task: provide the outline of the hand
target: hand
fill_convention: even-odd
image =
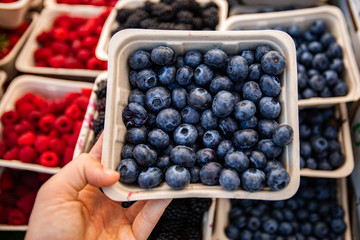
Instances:
[[[35,239],[39,240],[44,239],[74,239],[78,240],[83,239],[119,239],[123,240],[132,239],[146,239],[150,234],[167,206],[171,200],[158,200],[138,201],[129,208],[123,208],[119,202],[115,202],[106,197],[98,188],[114,184],[119,178],[119,174],[112,170],[104,169],[99,160],[101,157],[102,135],[89,154],[82,154],[64,167],[61,171],[50,178],[39,190],[29,222],[29,228],[26,235],[26,239]]]

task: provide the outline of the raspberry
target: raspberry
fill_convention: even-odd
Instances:
[[[69,118],[65,116],[60,116],[56,119],[55,123],[55,127],[58,131],[62,133],[69,132],[72,130],[73,124],[70,118]]]
[[[34,144],[35,140],[35,134],[33,132],[29,131],[28,131],[24,133],[19,137],[17,142],[19,146],[26,146],[24,145],[30,146]]]
[[[5,153],[3,158],[6,160],[17,160],[19,157],[19,151],[20,151],[19,147],[14,147],[12,148]]]
[[[46,98],[45,100],[42,96],[38,95],[35,95],[33,99],[32,98],[32,102],[35,107],[38,111],[42,110],[45,105],[47,105],[47,103]]]
[[[101,61],[95,57],[91,57],[87,62],[88,63],[86,65],[88,69],[95,70],[103,70],[103,65],[102,61]]]
[[[10,134],[13,133],[15,133],[16,135],[15,129],[15,125],[5,125],[3,128],[3,136],[6,137]]]
[[[77,133],[75,133],[71,135],[68,140],[68,146],[72,147],[74,148],[76,144],[78,137],[79,134]]]
[[[1,203],[0,205],[0,224],[7,224],[7,218],[8,218],[6,209],[4,207]]]
[[[59,133],[56,129],[53,129],[53,131],[52,129],[48,135],[50,138],[57,138],[61,135]]]
[[[10,173],[9,172],[9,171],[4,170],[1,176],[0,181],[0,190],[3,191],[9,190],[13,188],[14,186],[14,181]]]
[[[75,120],[74,126],[73,130],[74,128],[74,133],[79,134],[81,130],[82,124],[83,126],[83,121],[81,120],[77,120],[76,122]]]
[[[8,213],[8,221],[9,225],[21,225],[26,224],[27,220],[27,219],[24,213],[17,209],[10,209]]]
[[[16,205],[16,198],[15,194],[11,191],[2,191],[0,195],[0,201],[4,206],[11,207],[15,207]]]
[[[35,109],[34,105],[33,105],[30,103],[26,102],[22,104],[17,107],[16,108],[16,109],[18,113],[21,118],[27,118],[27,116],[28,116],[30,112],[34,111]]]
[[[35,200],[36,196],[36,192],[31,192],[26,195],[22,196],[16,203],[16,205],[20,211],[21,210],[24,213],[29,216],[32,210]]]
[[[77,30],[78,35],[82,37],[85,37],[91,34],[93,27],[87,24],[86,25],[80,26]]]
[[[45,133],[49,132],[52,128],[53,124],[54,124],[56,119],[54,115],[50,114],[46,114],[41,118],[39,122],[39,126],[40,130],[44,132]]]
[[[6,149],[6,145],[2,140],[0,143],[0,159],[3,158],[4,153],[5,155]]]
[[[14,30],[14,33],[20,36],[25,32],[29,25],[30,24],[26,21],[25,21],[21,23],[21,25]]]
[[[81,91],[81,95],[85,96],[86,98],[90,98],[92,91],[92,89],[86,88],[82,88]]]
[[[71,47],[73,51],[78,53],[82,47],[82,43],[81,40],[77,39],[75,39],[72,43]]]
[[[49,151],[45,151],[47,152],[42,153],[40,157],[40,161],[41,165],[48,167],[56,167],[58,165],[59,161],[59,159],[56,153]]]
[[[61,135],[61,140],[62,140],[67,143],[71,135],[72,134],[66,133]]]
[[[44,31],[43,32],[39,34],[36,38],[37,42],[43,45],[45,45],[45,43],[51,39],[51,35],[50,32]]]
[[[67,56],[65,62],[64,66],[65,68],[80,69],[84,69],[84,65],[77,59],[75,57],[69,56]]]
[[[12,132],[8,133],[4,139],[6,144],[8,148],[11,148],[17,146],[18,136],[16,133],[17,132]]]
[[[85,62],[90,58],[91,54],[91,52],[87,49],[79,49],[76,54],[77,59],[81,60],[79,61]]]
[[[35,50],[34,55],[35,60],[36,62],[40,62],[42,61],[47,62],[47,61],[50,57],[54,55],[53,50],[50,48],[47,47],[43,48]]]
[[[51,45],[51,49],[53,49],[56,54],[67,54],[69,52],[70,48],[66,43],[62,42],[53,42]]]
[[[81,118],[82,114],[82,113],[78,106],[74,104],[72,104],[66,108],[65,112],[65,116],[74,120]]]
[[[39,173],[37,177],[38,181],[42,184],[46,182],[52,175],[44,173]]]
[[[51,56],[48,60],[50,67],[56,68],[60,68],[64,67],[66,58],[63,54],[59,54]]]
[[[50,142],[50,137],[45,135],[37,135],[34,143],[35,149],[36,149],[38,153],[42,153],[47,150],[48,150],[49,140]]]
[[[47,66],[46,62],[43,61],[39,61],[35,63],[35,66],[38,67],[47,67]]]
[[[8,40],[10,44],[10,46],[15,46],[15,45],[18,41],[20,38],[19,36],[13,34],[9,34],[11,35],[8,35]]]
[[[26,120],[21,120],[16,126],[15,124],[14,130],[15,130],[17,134],[21,134],[28,131],[32,131],[33,132],[35,130],[32,124],[30,124],[30,122]],[[34,111],[30,113],[36,112]]]
[[[12,110],[10,111],[8,111],[4,113],[1,117],[1,122],[5,125],[11,124],[15,124],[17,122],[18,118],[19,117],[17,112]]]
[[[29,146],[24,146],[24,147],[20,149],[19,158],[20,161],[24,163],[33,163],[35,160],[37,156],[37,153],[35,149]]]
[[[72,27],[71,18],[67,15],[62,15],[58,16],[54,21],[54,24],[52,25],[62,27],[66,29],[70,29]]]
[[[30,126],[32,127],[33,130],[33,125],[36,126],[37,124],[40,120],[42,116],[41,112],[40,112],[36,110],[31,112],[30,112],[27,118],[28,121],[32,124],[34,124]]]
[[[65,42],[68,38],[68,32],[66,28],[62,27],[57,27],[52,30],[52,35],[54,39],[61,42]]]
[[[65,108],[69,105],[68,104],[64,98],[56,98],[58,99],[53,99],[53,102],[55,106],[55,110],[60,113],[64,112]]]
[[[71,93],[67,93],[64,98],[66,103],[66,107],[67,106],[71,104],[74,103],[75,99],[77,99],[80,95],[81,97],[80,93],[76,92],[69,92]]]
[[[77,33],[75,32],[77,31],[69,31],[68,36],[68,38],[69,42],[73,43],[78,37]]]
[[[53,99],[51,100],[50,100],[44,103],[41,109],[41,113],[46,114],[56,114],[57,112],[55,101]]]
[[[73,158],[74,150],[72,147],[66,147],[63,157],[61,164],[62,167],[69,163]]]
[[[28,103],[33,104],[33,100],[35,96],[33,93],[27,93],[25,94],[15,102],[15,107],[17,108],[24,104],[24,103]]]
[[[93,47],[96,47],[97,41],[98,43],[98,38],[93,36],[86,36],[83,41],[83,46],[89,49]]]
[[[85,113],[89,102],[89,97],[83,95],[79,97],[74,101],[74,104],[80,108],[83,113]],[[90,92],[91,94],[91,89]]]
[[[17,199],[25,195],[30,193],[31,192],[33,191],[31,190],[27,187],[23,185],[19,185],[19,183],[15,189],[15,193],[17,197]]]
[[[20,176],[20,180],[19,184],[28,187],[30,189],[36,189],[40,187],[40,184],[37,178],[37,173],[28,171],[23,171]]]
[[[49,141],[49,149],[54,152],[59,156],[62,156],[64,152],[66,147],[66,143],[61,140],[57,138],[54,138]]]

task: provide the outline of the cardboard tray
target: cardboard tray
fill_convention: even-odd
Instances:
[[[143,6],[146,0],[122,0],[118,2],[109,15],[106,21],[102,30],[98,44],[96,48],[96,57],[101,60],[108,61],[108,49],[111,36],[111,32],[116,24],[116,17],[118,9],[129,8],[135,8]],[[228,11],[228,6],[227,1],[221,0],[197,0],[200,4],[204,5],[209,2],[214,2],[218,7],[219,19],[219,23],[217,27],[218,31],[220,27],[223,24],[227,17]],[[160,2],[160,0],[148,0],[154,2]]]
[[[145,190],[136,186],[117,183],[111,186],[103,188],[104,193],[110,198],[116,201],[124,201],[148,199],[201,197],[262,199],[277,200],[288,198],[295,194],[299,185],[299,146],[297,93],[295,47],[291,37],[283,32],[271,30],[265,31],[230,31],[226,32],[208,31],[181,31],[159,30],[144,30],[128,29],[116,34],[112,39],[110,43],[109,69],[107,99],[102,160],[103,165],[114,170],[120,161],[120,153],[125,140],[126,129],[122,120],[122,112],[128,101],[128,97],[131,90],[128,78],[129,70],[127,59],[132,52],[138,49],[150,50],[156,46],[164,44],[172,47],[177,54],[182,54],[191,49],[197,49],[204,51],[217,47],[223,49],[229,54],[234,54],[245,49],[252,49],[261,44],[267,44],[284,55],[287,61],[287,68],[280,77],[282,84],[282,91],[279,97],[282,107],[282,113],[278,120],[279,124],[286,123],[294,128],[294,139],[292,143],[284,148],[283,153],[280,159],[290,175],[291,179],[289,184],[285,189],[275,192],[266,188],[261,191],[251,193],[241,190],[231,192],[227,191],[220,186],[206,186],[200,183],[188,185],[184,190],[172,190],[165,182],[153,189]]]
[[[337,7],[331,6],[322,6],[320,7],[271,13],[251,14],[247,14],[230,17],[221,28],[221,30],[232,30],[241,28],[243,30],[266,29],[280,25],[287,27],[296,24],[303,30],[308,28],[314,20],[320,19],[324,20],[329,30],[335,37],[337,42],[343,49],[343,60],[344,66],[343,79],[347,84],[349,88],[349,92],[346,96],[338,97],[321,98],[319,97],[308,99],[299,99],[299,106],[311,106],[355,101],[360,98],[360,74],[358,69],[353,51],[351,47],[351,43],[344,17],[342,13]]]
[[[69,81],[51,78],[29,75],[20,75],[13,80],[9,86],[2,99],[0,103],[0,116],[6,111],[14,109],[14,104],[17,99],[27,92],[31,92],[35,94],[39,94],[44,97],[55,98],[63,96],[69,92],[76,91],[80,92],[82,88],[92,88],[93,84],[91,83],[83,82]],[[59,167],[45,167],[38,164],[30,163],[23,163],[18,160],[8,160],[0,159],[0,166],[19,169],[46,173],[53,174],[57,173],[61,168]],[[0,122],[0,135],[2,132],[2,125]]]
[[[17,28],[22,22],[29,7],[30,7],[31,1],[32,0],[19,0],[12,3],[0,3],[0,27],[11,29]]]

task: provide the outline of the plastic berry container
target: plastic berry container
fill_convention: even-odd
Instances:
[[[0,99],[3,95],[4,91],[4,84],[7,78],[7,76],[6,72],[0,70]]]
[[[48,8],[56,8],[59,6],[69,6],[67,7],[75,6],[79,6],[87,8],[91,8],[106,7],[113,7],[113,5],[115,5],[117,1],[113,2],[113,1],[107,5],[96,5],[88,3],[84,4],[86,3],[61,3],[61,1],[53,0],[44,0],[44,6]]]
[[[0,3],[0,27],[2,27],[10,29],[18,27],[24,19],[26,13],[31,4],[31,0],[20,0],[10,3]]]
[[[217,202],[215,222],[215,227],[212,238],[214,240],[229,240],[224,231],[229,222],[228,215],[231,209],[231,205],[230,200],[226,199],[219,199]],[[342,178],[337,180],[337,203],[343,208],[345,213],[344,220],[347,226],[347,228],[344,234],[344,240],[352,240],[351,232],[351,228],[349,211],[348,202],[347,183],[346,178]]]
[[[237,29],[250,30],[267,29],[273,27],[280,26],[288,27],[294,24],[299,26],[301,30],[308,29],[313,22],[318,19],[322,19],[325,23],[328,29],[327,30],[334,35],[338,44],[342,47],[344,68],[342,78],[348,86],[349,91],[346,96],[322,98],[318,97],[307,99],[299,99],[299,106],[311,106],[332,104],[356,101],[360,98],[360,74],[356,62],[346,24],[344,17],[340,9],[333,6],[322,6],[320,7],[271,13],[251,14],[246,14],[238,16],[232,16],[222,25],[221,30],[233,30]]]
[[[202,197],[213,198],[237,198],[260,199],[277,200],[289,198],[296,192],[299,185],[299,147],[298,124],[298,109],[296,93],[297,92],[296,71],[295,46],[289,35],[279,31],[230,31],[226,32],[206,31],[181,31],[159,30],[140,30],[128,29],[116,34],[110,42],[109,55],[108,87],[105,119],[104,140],[102,156],[102,165],[114,170],[120,161],[120,153],[125,142],[126,129],[121,117],[123,109],[127,105],[130,92],[128,57],[134,51],[139,49],[150,50],[159,45],[166,45],[174,49],[175,53],[180,55],[192,49],[197,49],[201,51],[206,51],[218,46],[228,54],[234,54],[245,49],[252,49],[261,44],[267,44],[284,55],[287,61],[287,68],[280,76],[282,84],[282,91],[278,98],[282,105],[282,113],[278,120],[279,124],[285,123],[291,126],[294,131],[293,142],[284,148],[280,159],[290,176],[290,184],[281,191],[270,191],[269,187],[261,191],[251,193],[243,190],[227,191],[220,186],[206,186],[202,184],[189,184],[185,189],[176,191],[171,189],[165,182],[153,189],[145,190],[133,185],[126,185],[118,182],[111,186],[103,188],[104,193],[110,198],[116,201],[124,201],[148,199]]]
[[[4,95],[0,104],[0,115],[9,110],[14,109],[15,101],[26,93],[30,92],[34,94],[38,94],[46,98],[54,98],[61,97],[70,92],[80,92],[84,88],[92,88],[93,84],[85,82],[71,81],[57,79],[37,76],[31,75],[22,75],[12,80],[12,81]],[[46,167],[38,164],[30,163],[24,163],[18,160],[8,160],[0,159],[0,166],[19,169],[53,174],[57,173],[61,168],[59,167]],[[3,124],[0,124],[0,131],[2,132],[3,128]]]
[[[125,8],[131,8],[131,9],[140,7],[144,6],[146,0],[120,0],[115,6],[109,15],[105,23],[102,31],[100,37],[98,44],[96,48],[96,56],[101,60],[108,60],[108,51],[111,34],[116,20],[117,10]],[[204,5],[210,2],[214,3],[218,6],[219,22],[217,26],[218,31],[225,20],[226,20],[228,12],[228,6],[227,1],[219,0],[196,0],[199,4]],[[160,2],[160,0],[148,0],[155,3]]]

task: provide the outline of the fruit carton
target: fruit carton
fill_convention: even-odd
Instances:
[[[118,2],[109,15],[105,23],[102,31],[100,37],[98,44],[96,48],[96,55],[99,59],[104,61],[108,59],[108,51],[111,34],[112,30],[114,30],[114,26],[116,21],[117,10],[125,8],[135,8],[144,6],[146,0],[122,0]],[[228,11],[228,6],[227,1],[219,0],[197,0],[202,6],[210,2],[214,2],[218,7],[219,19],[219,23],[217,26],[217,31],[226,19]],[[155,3],[160,2],[159,0],[149,0]]]
[[[70,7],[73,6],[77,6],[85,8],[93,8],[95,9],[101,7],[110,7],[112,6],[99,5],[101,6],[96,5],[86,4],[70,4],[60,3],[56,0],[44,0],[44,6],[48,8],[57,8],[59,6],[66,6]]]
[[[227,236],[226,236],[224,231],[229,222],[228,215],[231,209],[231,205],[230,200],[226,199],[219,199],[217,202],[215,222],[215,227],[212,239],[215,240],[228,240]],[[347,226],[347,228],[344,234],[344,240],[352,240],[351,231],[351,226],[349,218],[348,196],[347,191],[347,185],[346,178],[342,178],[337,180],[337,199],[338,205],[342,206],[345,212],[344,220]]]
[[[20,0],[10,3],[0,3],[0,27],[2,27],[10,29],[18,27],[24,19],[26,13],[31,4],[31,0]]]
[[[143,30],[129,29],[117,34],[110,41],[108,81],[107,103],[105,116],[104,143],[103,147],[102,160],[103,165],[114,170],[120,161],[120,153],[125,142],[126,129],[121,116],[124,108],[128,103],[128,98],[130,91],[128,57],[134,51],[139,49],[150,50],[157,46],[164,44],[174,49],[176,54],[183,54],[192,49],[197,49],[201,51],[206,51],[216,47],[220,48],[230,55],[245,49],[252,49],[261,44],[267,44],[284,55],[287,62],[287,69],[279,76],[282,83],[282,91],[278,98],[282,105],[282,113],[278,120],[279,124],[285,123],[291,126],[294,131],[293,142],[284,148],[280,159],[291,178],[289,185],[281,191],[270,191],[269,187],[261,191],[251,193],[241,190],[230,192],[219,186],[206,186],[202,184],[189,184],[184,190],[172,190],[165,182],[155,188],[148,190],[141,189],[137,186],[123,184],[118,182],[111,186],[103,188],[106,195],[116,201],[123,201],[166,198],[212,197],[217,198],[239,198],[276,200],[288,198],[295,194],[299,185],[299,146],[298,123],[298,109],[296,91],[297,93],[295,47],[289,35],[279,31],[230,31],[226,32],[206,31],[181,31],[159,30]]]
[[[4,95],[0,104],[0,116],[5,112],[15,108],[15,101],[26,93],[30,92],[34,94],[38,94],[44,97],[49,98],[55,98],[63,96],[67,93],[70,92],[76,91],[80,92],[82,88],[92,88],[93,84],[92,83],[73,81],[69,81],[51,78],[29,75],[22,75],[17,77],[12,81]],[[30,163],[24,163],[18,160],[8,160],[0,159],[0,166],[19,169],[53,174],[57,173],[61,168],[59,167],[45,167],[38,164]],[[0,132],[2,132],[3,127],[0,123]]]
[[[40,15],[37,23],[34,29],[16,61],[16,69],[22,72],[45,75],[50,76],[61,76],[74,77],[83,79],[87,80],[91,79],[92,81],[101,71],[97,70],[79,69],[56,68],[44,67],[35,67],[34,53],[36,49],[38,49],[39,45],[36,40],[37,36],[44,30],[48,31],[52,28],[54,20],[56,17],[62,14],[66,14],[72,17],[79,17],[88,18],[100,15],[105,8],[101,7],[95,8],[84,8],[77,6],[60,6],[56,8],[46,8],[42,11]]]
[[[341,145],[341,152],[345,155],[345,160],[344,164],[340,167],[334,170],[329,171],[325,170],[314,170],[305,168],[300,170],[300,175],[305,177],[336,178],[342,178],[346,177],[350,175],[354,169],[354,159],[350,133],[349,120],[346,104],[342,103],[334,106],[335,108],[335,117],[340,119],[341,125],[339,128],[339,135],[338,140]],[[300,107],[300,109],[305,109],[303,108]]]
[[[283,0],[273,0],[269,1],[265,0],[243,0],[242,3],[247,5],[251,5],[255,6],[260,5],[282,6],[294,6],[292,5],[299,6],[313,6],[317,4],[323,4],[327,2],[327,0],[305,0],[301,1]]]
[[[299,106],[308,106],[332,104],[338,103],[355,101],[360,98],[360,76],[359,72],[351,45],[350,37],[349,37],[344,17],[342,13],[337,7],[331,6],[322,6],[320,7],[271,13],[251,14],[246,14],[238,16],[232,16],[222,25],[221,30],[231,30],[238,29],[249,30],[266,29],[280,25],[288,27],[294,24],[298,25],[303,30],[309,28],[313,21],[320,19],[324,20],[329,31],[333,34],[336,39],[336,42],[343,48],[343,57],[344,69],[342,78],[347,83],[349,90],[348,94],[345,96],[337,97],[301,99],[299,101]]]

